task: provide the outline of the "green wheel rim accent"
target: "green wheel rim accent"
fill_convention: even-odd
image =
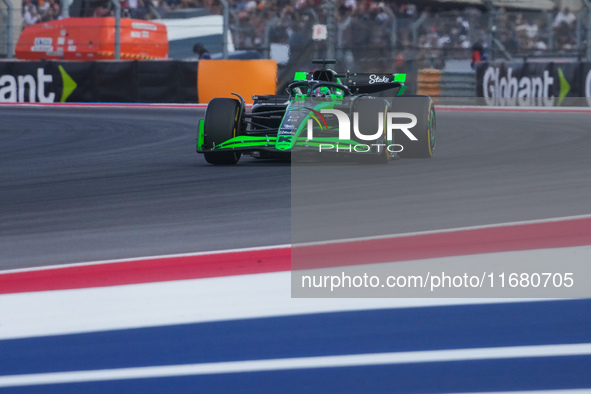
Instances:
[[[431,148],[432,150],[435,146],[435,130],[433,126],[434,124],[434,120],[435,114],[433,110],[431,110],[430,123],[430,128],[429,126],[430,132],[430,140]]]

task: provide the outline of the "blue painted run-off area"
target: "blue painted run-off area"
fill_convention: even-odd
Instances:
[[[591,300],[552,301],[411,308],[328,313],[156,327],[0,341],[0,375],[8,375],[153,366],[287,358],[433,350],[591,343]],[[542,390],[576,388],[591,388],[591,356],[563,356],[469,361],[435,362],[308,369],[144,379],[37,386],[36,390],[59,393],[74,392],[243,392],[247,393],[358,392],[437,392]],[[7,392],[28,392],[32,387],[13,388]]]

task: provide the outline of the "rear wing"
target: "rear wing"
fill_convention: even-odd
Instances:
[[[374,73],[349,73],[346,78],[346,83],[354,94],[374,93],[386,90],[399,88],[398,95],[402,95],[405,89],[404,83],[406,80],[406,74],[396,74]]]

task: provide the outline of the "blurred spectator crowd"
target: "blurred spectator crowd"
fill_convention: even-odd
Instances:
[[[61,17],[61,8],[59,0],[23,0],[23,25],[26,26],[41,22],[45,22],[62,18]]]
[[[550,40],[553,40],[552,46],[555,51],[564,52],[568,52],[576,49],[576,15],[567,8],[551,14],[535,13],[510,13],[503,9],[500,10],[497,17],[497,22],[498,38],[506,50],[510,53],[543,53],[550,49]]]
[[[455,51],[464,56],[477,43],[488,44],[488,16],[485,10],[473,7],[460,9],[420,7],[411,1],[335,0],[333,10],[329,9],[323,0],[228,0],[231,7],[231,18],[230,25],[236,49],[248,49],[263,50],[267,43],[287,44],[293,52],[311,46],[313,25],[325,25],[334,19],[336,46],[339,51],[357,51],[356,57],[364,56],[359,50],[379,52],[389,49],[397,51],[402,56],[406,50],[420,51],[425,56],[437,56],[444,50],[446,56],[452,56]],[[567,8],[550,12],[510,12],[502,8],[496,11],[494,37],[500,48],[510,54],[543,52],[552,49],[556,51],[571,51],[576,49],[575,27],[578,16]],[[157,19],[176,9],[204,7],[212,14],[222,14],[222,6],[218,0],[121,0],[124,16],[140,19]],[[24,0],[23,7],[24,24],[27,25],[60,18],[60,0]],[[96,8],[95,16],[113,15],[108,0],[103,8]],[[317,41],[315,48],[325,44]]]
[[[413,57],[420,60],[450,58],[467,58],[475,44],[482,44],[486,48],[489,41],[489,15],[485,9],[474,7],[453,8],[448,5],[430,8],[411,1],[335,0],[334,15],[323,0],[229,0],[232,7],[231,28],[236,49],[263,49],[267,42],[288,44],[292,51],[311,47],[313,25],[329,23],[333,14],[336,30],[333,36],[336,40],[337,51],[350,52],[352,57],[360,59],[390,50],[399,58]],[[501,8],[496,10],[493,37],[500,54],[542,54],[548,51],[559,52],[571,52],[576,50],[576,31],[577,15],[567,8],[550,11],[511,11]],[[216,1],[209,1],[210,12],[221,13]],[[315,47],[323,46],[323,42],[316,42]]]

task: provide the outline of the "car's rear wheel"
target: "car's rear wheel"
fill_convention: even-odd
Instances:
[[[410,113],[416,116],[417,120],[416,126],[408,130],[418,139],[415,141],[411,140],[403,131],[397,129],[394,133],[394,138],[397,144],[403,145],[403,149],[398,155],[403,158],[430,158],[433,154],[436,143],[436,117],[433,99],[427,96],[404,96],[393,99],[393,112],[401,113]],[[406,119],[401,119],[401,123],[409,121]]]
[[[232,138],[237,136],[239,131],[241,106],[238,100],[227,98],[214,98],[209,103],[207,107],[204,122],[204,133],[203,148],[210,149]],[[235,165],[239,160],[242,153],[235,151],[214,151],[208,152],[204,152],[204,158],[208,163],[216,165]]]

